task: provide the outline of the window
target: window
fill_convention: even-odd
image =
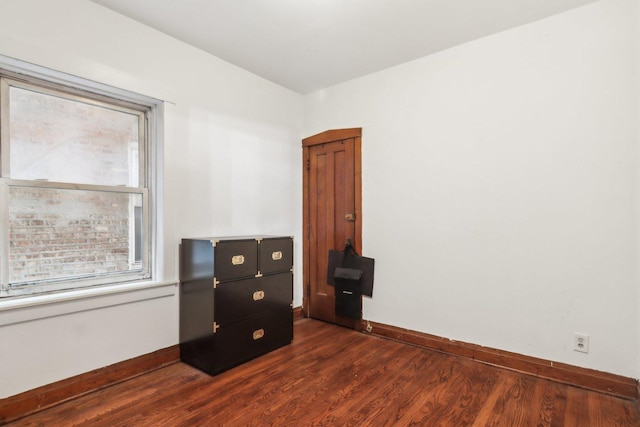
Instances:
[[[151,157],[150,122],[153,118],[153,106],[61,84],[0,70],[0,249],[2,257],[0,264],[0,296],[30,294],[81,287],[147,279],[151,278],[152,218],[150,195]]]

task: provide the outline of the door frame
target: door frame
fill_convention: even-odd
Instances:
[[[310,243],[310,216],[309,189],[310,147],[323,144],[354,138],[354,187],[355,207],[355,234],[353,244],[357,252],[362,253],[362,193],[361,160],[362,128],[349,128],[330,130],[302,139],[303,157],[302,167],[303,171],[303,303],[302,308],[304,317],[309,317],[310,279],[309,265]]]

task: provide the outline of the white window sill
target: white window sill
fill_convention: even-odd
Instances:
[[[74,290],[50,294],[13,298],[6,300],[0,300],[0,326],[2,326],[83,311],[90,310],[172,296],[176,294],[178,285],[176,281],[160,282],[148,281]]]

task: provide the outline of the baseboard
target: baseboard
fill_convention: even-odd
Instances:
[[[8,422],[47,408],[71,399],[106,387],[149,372],[179,361],[179,347],[176,345],[92,371],[27,391],[23,393],[0,400],[0,426]]]
[[[622,376],[518,354],[509,352],[451,340],[444,338],[392,326],[363,320],[363,331],[367,331],[368,327],[371,334],[433,350],[476,360],[480,362],[563,383],[636,401],[640,395],[640,387],[637,380]]]
[[[6,423],[71,399],[106,387],[180,361],[179,345],[167,348],[85,373],[12,396],[0,400],[0,425],[5,425]],[[293,320],[304,318],[302,307],[294,307],[293,312]]]
[[[363,332],[369,325],[371,334],[401,342],[445,353],[469,358],[484,363],[509,369],[547,379],[628,399],[638,399],[640,395],[640,385],[635,379],[518,354],[451,340],[423,333],[374,322],[363,321]],[[63,380],[0,400],[0,425],[93,391],[98,390],[171,364],[179,361],[179,347],[176,345]],[[304,317],[302,307],[295,307],[293,311],[294,320]]]

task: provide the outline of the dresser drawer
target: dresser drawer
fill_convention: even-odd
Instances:
[[[220,325],[225,325],[262,312],[274,310],[280,308],[289,308],[293,298],[292,292],[293,276],[291,272],[277,274],[248,279],[219,283],[215,291],[214,304],[215,321]]]
[[[264,238],[259,245],[259,271],[263,274],[269,274],[279,272],[291,271],[293,264],[293,239],[284,237],[286,238]]]
[[[249,240],[224,240],[215,242],[214,257],[214,263],[215,279],[219,282],[251,277],[256,277],[258,270],[258,243],[254,238]]]
[[[227,369],[265,353],[290,343],[293,338],[293,327],[292,308],[286,308],[264,313],[231,324],[219,326],[215,335],[215,370],[219,371]]]

